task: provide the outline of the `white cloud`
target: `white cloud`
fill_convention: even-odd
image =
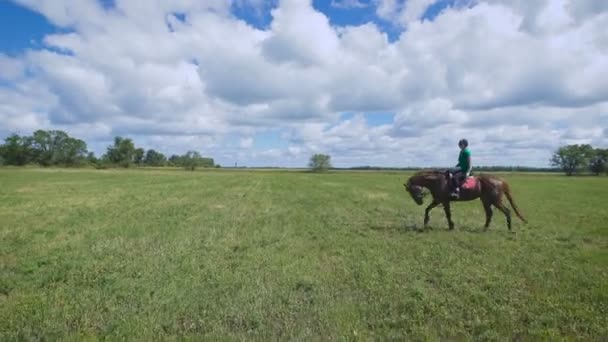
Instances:
[[[440,0],[375,0],[376,8],[376,15],[380,18],[393,24],[400,27],[405,27],[414,22],[424,19],[426,14],[430,7],[441,2]],[[450,8],[462,8],[476,3],[475,0],[458,0],[447,6]]]
[[[518,30],[522,17],[500,5],[481,4],[465,10],[450,10],[432,22],[413,23],[398,44],[402,50],[402,55],[411,56],[410,65],[428,71],[418,86],[427,88],[419,91],[452,98],[457,107],[476,108],[489,108],[500,106],[543,104],[551,106],[579,106],[602,101],[606,96],[604,80],[588,77],[587,72],[595,72],[605,67],[606,57],[589,39],[590,33],[602,29],[599,22],[571,29],[567,34],[551,35],[543,39]]]
[[[0,54],[0,134],[30,131],[39,128],[62,128],[88,141],[99,153],[115,134],[134,136],[140,144],[173,154],[196,148],[229,165],[236,159],[251,164],[305,165],[310,153],[329,152],[337,165],[452,165],[456,140],[466,136],[473,142],[479,163],[545,165],[551,150],[563,143],[586,141],[600,145],[608,143],[605,128],[608,124],[608,36],[608,10],[592,1],[514,1],[480,0],[468,7],[465,1],[444,10],[433,21],[419,19],[434,1],[376,1],[376,15],[407,27],[394,42],[372,22],[354,26],[336,26],[309,1],[284,0],[272,5],[258,1],[138,1],[117,0],[114,8],[104,9],[95,1],[46,1],[18,0],[68,31],[45,36],[44,48],[9,57]],[[267,29],[259,29],[230,13],[232,7],[271,9],[272,20]],[[257,150],[253,136],[268,129],[283,132],[283,144]],[[373,124],[373,113],[395,113],[395,121]],[[335,6],[359,6],[360,1],[343,1]],[[341,120],[343,112],[356,113]]]
[[[12,58],[0,53],[0,80],[9,81],[14,81],[22,77],[25,70],[25,63],[21,60],[14,58]]]
[[[264,55],[272,61],[280,63],[292,63],[306,67],[317,65],[322,65],[333,62],[337,57],[339,42],[334,29],[330,26],[328,18],[321,13],[314,10],[309,1],[295,0],[283,0],[278,8],[272,10],[273,20],[271,27],[272,34],[263,44]]]
[[[250,137],[248,138],[244,138],[240,140],[240,147],[245,149],[249,149],[253,146],[254,140],[254,139]]]
[[[577,22],[581,22],[589,18],[605,14],[608,10],[608,2],[604,1],[590,0],[568,0],[566,6],[567,9],[571,15]]]
[[[383,19],[390,21],[394,21],[398,17],[398,13],[402,10],[403,4],[396,0],[376,0],[377,5],[376,12],[377,16]]]
[[[395,123],[393,127],[393,134],[397,136],[420,136],[427,128],[434,128],[449,125],[461,125],[465,124],[469,121],[469,117],[467,113],[461,110],[454,109],[452,104],[449,100],[438,98],[424,103],[420,105],[411,107],[398,114],[395,118]]]
[[[436,2],[436,0],[409,0],[405,3],[405,7],[401,16],[401,22],[408,23],[413,21],[418,20],[422,17],[430,5]]]

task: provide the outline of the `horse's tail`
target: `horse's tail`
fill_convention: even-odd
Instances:
[[[511,191],[509,186],[508,183],[504,182],[503,184],[504,188],[504,192],[511,206],[517,215],[523,222],[527,224],[528,222],[523,216],[520,212],[517,206],[516,206],[512,197]]]

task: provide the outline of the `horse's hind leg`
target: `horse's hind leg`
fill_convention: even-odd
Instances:
[[[454,229],[454,224],[451,218],[451,212],[450,203],[448,202],[444,203],[443,204],[443,205],[446,217],[449,225],[449,229],[452,230]]]
[[[486,230],[488,229],[492,219],[493,213],[491,206],[491,203],[490,203],[486,201],[482,201],[483,203],[484,208],[486,216],[486,221],[484,226],[484,230]]]
[[[500,201],[495,204],[495,205],[499,210],[503,212],[506,217],[509,231],[513,230],[512,229],[511,218],[510,210],[506,207],[505,208],[504,204]]]

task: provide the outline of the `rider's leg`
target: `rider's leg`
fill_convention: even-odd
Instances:
[[[460,193],[460,187],[461,179],[463,175],[461,171],[459,170],[453,173],[452,184],[452,190],[453,188],[452,195],[454,197],[458,197]]]

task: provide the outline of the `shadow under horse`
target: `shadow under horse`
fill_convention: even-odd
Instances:
[[[424,194],[423,189],[425,188],[429,190],[433,198],[432,202],[425,210],[424,226],[427,227],[430,219],[429,214],[431,210],[441,204],[443,206],[450,230],[454,229],[454,224],[451,218],[450,202],[454,201],[458,202],[475,200],[479,198],[483,204],[486,216],[486,221],[484,229],[488,229],[493,215],[492,206],[496,207],[506,216],[508,228],[511,232],[512,227],[511,218],[511,211],[503,204],[503,196],[506,196],[513,209],[519,218],[525,223],[527,222],[514,203],[512,194],[508,183],[504,180],[498,177],[487,175],[474,176],[465,183],[472,184],[469,186],[461,186],[460,195],[458,199],[452,199],[450,184],[445,172],[439,171],[421,171],[411,176],[404,185],[406,190],[418,205],[422,205]]]

